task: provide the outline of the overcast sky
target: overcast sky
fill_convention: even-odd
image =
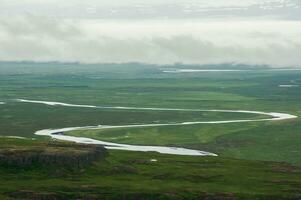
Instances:
[[[207,64],[229,62],[251,64],[265,64],[277,67],[301,67],[301,0],[109,0],[70,0],[66,1],[56,0],[0,0],[0,61],[20,61],[24,60],[41,61],[75,61],[88,63],[103,62],[140,62],[162,64],[177,62]]]

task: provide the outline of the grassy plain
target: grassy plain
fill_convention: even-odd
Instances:
[[[185,66],[154,66],[135,64],[86,65],[49,63],[0,63],[0,102],[6,102],[0,105],[0,135],[8,136],[12,135],[26,137],[46,141],[50,138],[34,136],[34,131],[42,129],[105,124],[112,125],[190,121],[225,120],[243,118],[262,118],[258,115],[228,113],[143,111],[57,107],[27,103],[19,103],[14,100],[19,98],[91,105],[207,109],[253,110],[271,112],[281,112],[301,116],[301,71],[281,71],[269,70],[263,67],[255,68],[248,67],[252,71],[227,72],[186,73],[180,74],[162,72],[162,68],[184,68]],[[146,153],[119,151],[111,151],[106,162],[98,163],[76,174],[69,172],[62,178],[57,177],[63,173],[56,168],[48,169],[34,168],[30,169],[0,168],[0,199],[15,190],[14,189],[39,192],[56,192],[74,197],[86,194],[104,195],[104,193],[116,194],[116,198],[131,196],[134,200],[136,195],[146,195],[155,199],[163,198],[167,195],[181,199],[181,195],[193,199],[205,194],[235,195],[247,199],[263,198],[268,199],[298,199],[300,192],[300,169],[290,165],[301,166],[301,119],[270,122],[261,122],[209,125],[208,124],[164,127],[138,128],[72,132],[67,134],[95,138],[106,141],[129,144],[177,146],[213,152],[219,154],[217,158],[162,155],[152,152]],[[223,67],[245,69],[246,66],[208,66],[218,68]],[[299,85],[299,87],[278,87],[287,84]],[[0,138],[0,145],[6,144],[7,140]],[[152,158],[159,160],[154,163],[148,162]],[[188,69],[200,66],[186,66]],[[24,144],[31,145],[31,141]],[[16,145],[22,143],[18,140]]]
[[[50,101],[59,101],[68,103],[110,106],[155,107],[175,108],[254,110],[272,112],[282,112],[301,116],[301,94],[300,87],[283,88],[278,85],[293,84],[301,84],[301,71],[278,71],[268,70],[262,67],[253,68],[245,66],[208,66],[218,68],[223,67],[243,69],[254,69],[250,71],[226,72],[209,72],[174,74],[176,73],[163,73],[161,69],[181,67],[193,68],[195,66],[155,66],[136,64],[81,65],[77,64],[39,63],[0,63],[0,101],[8,102],[0,107],[0,135],[16,135],[30,137],[34,137],[33,132],[40,129],[106,124],[104,125],[113,125],[208,120],[217,120],[262,117],[256,115],[223,113],[171,112],[119,110],[111,110],[59,107],[22,103],[16,103],[12,99],[20,98]],[[230,157],[284,161],[301,165],[301,150],[296,146],[301,145],[300,134],[301,130],[300,119],[280,122],[267,122],[215,125],[199,125],[176,127],[164,127],[80,132],[81,135],[92,137],[108,141],[136,144],[173,145],[212,151]],[[79,135],[80,133],[76,132],[71,134]]]

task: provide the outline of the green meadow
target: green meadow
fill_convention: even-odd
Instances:
[[[179,156],[162,154],[151,152],[147,153],[119,151],[110,151],[105,160],[98,161],[87,167],[80,169],[69,169],[62,166],[58,167],[54,165],[42,166],[38,164],[27,166],[0,165],[0,199],[41,199],[46,196],[50,199],[152,199],[211,199],[246,199],[250,200],[257,199],[300,199],[301,168],[283,163],[272,162],[252,161],[219,157]],[[44,148],[47,142],[17,139],[1,138],[0,152],[4,147],[24,150],[34,148]]]
[[[73,104],[105,106],[204,109],[251,110],[255,111],[287,113],[301,117],[301,70],[271,70],[263,66],[254,67],[237,65],[187,66],[156,66],[133,63],[125,64],[100,64],[96,65],[47,63],[2,63],[0,65],[0,102],[6,102],[0,105],[0,136],[19,136],[36,140],[17,140],[0,138],[0,144],[30,145],[35,142],[41,145],[51,139],[34,135],[35,131],[42,129],[100,125],[123,125],[155,123],[174,123],[192,121],[211,121],[245,119],[261,119],[267,117],[257,114],[206,112],[131,110],[51,106],[39,104],[17,102],[16,99],[63,102]],[[221,199],[233,195],[242,199],[299,199],[301,183],[301,118],[291,120],[221,124],[211,124],[134,128],[120,128],[104,130],[91,130],[67,132],[69,135],[92,138],[121,144],[173,146],[217,153],[218,157],[203,157],[164,155],[152,152],[108,151],[109,155],[105,162],[98,162],[80,172],[68,172],[65,177],[59,178],[60,171],[54,168],[42,169],[35,167],[24,169],[0,166],[0,197],[11,198],[14,189],[55,193],[72,198],[76,198],[88,193],[103,196],[109,195],[111,199],[120,199],[122,194],[131,198],[160,199],[169,198],[180,199],[185,197],[189,199],[199,199],[206,195],[221,195]],[[162,69],[179,68],[201,68],[250,69],[246,71],[224,72],[164,73]],[[280,85],[300,85],[297,87],[280,87]],[[156,158],[158,162],[148,162]],[[107,191],[107,195],[101,192],[94,191]],[[51,178],[46,180],[50,174]]]

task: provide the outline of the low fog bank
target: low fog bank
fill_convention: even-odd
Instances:
[[[301,67],[301,21],[241,21],[237,20],[229,21],[186,21],[182,20],[156,21],[114,21],[92,20],[59,20],[29,16],[24,18],[0,18],[0,61],[24,61],[47,62],[51,61],[64,62],[95,63],[124,63],[135,62],[160,65],[166,65],[175,63],[198,64],[240,63],[248,65],[268,65],[274,67]]]

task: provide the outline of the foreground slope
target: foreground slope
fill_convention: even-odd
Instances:
[[[220,157],[206,157],[176,156],[153,153],[129,152],[110,150],[105,159],[99,159],[87,166],[71,168],[57,164],[45,165],[41,162],[30,166],[2,163],[0,167],[0,199],[79,199],[153,199],[236,199],[296,199],[301,198],[301,168],[282,163],[239,160]],[[0,142],[2,150],[6,148],[23,149],[36,147],[45,149],[63,145],[61,143],[52,143],[51,147],[47,147],[48,143],[29,140],[1,138]],[[78,145],[62,143],[74,147]],[[73,156],[77,156],[76,150]]]

